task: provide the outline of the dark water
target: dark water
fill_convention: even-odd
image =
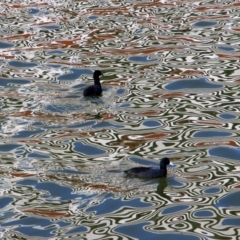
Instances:
[[[1,142],[0,196],[1,218],[0,235],[2,239],[109,239],[176,239],[180,240],[211,239],[238,239],[240,222],[240,185],[239,181],[240,165],[239,109],[240,105],[239,36],[240,27],[239,23],[240,3],[232,1],[61,1],[15,1],[0,2],[1,35],[0,40],[0,78],[1,96],[0,100]],[[169,168],[167,178],[145,180],[126,178],[122,171],[136,165],[157,165],[163,156],[169,157],[175,166]],[[102,98],[83,99],[82,90],[92,82],[92,72],[97,69],[102,70],[103,94]]]

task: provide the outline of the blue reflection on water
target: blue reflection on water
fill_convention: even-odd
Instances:
[[[200,27],[204,28],[207,27],[211,27],[217,24],[217,22],[213,21],[199,21],[193,24],[194,27]]]
[[[50,55],[60,55],[64,54],[64,52],[59,50],[56,50],[52,51],[48,51],[47,54]]]
[[[18,227],[14,229],[28,236],[29,236],[50,237],[55,235],[53,231],[60,228],[61,227],[65,227],[70,225],[71,223],[70,222],[58,221],[54,222],[50,220],[44,218],[36,217],[25,217],[18,220],[7,222],[2,223],[2,226],[20,226],[22,227]],[[24,226],[21,225],[26,225]]]
[[[9,64],[11,66],[18,68],[32,68],[37,66],[37,64],[32,62],[15,61],[9,61],[8,65]]]
[[[1,209],[8,205],[9,203],[13,202],[14,199],[11,197],[1,197],[0,200],[0,207]]]
[[[75,142],[73,143],[74,147],[74,151],[85,154],[86,155],[92,155],[90,156],[95,155],[104,154],[107,152],[103,150],[96,147],[90,146],[91,145],[86,145],[80,142]]]
[[[10,48],[14,46],[14,44],[7,43],[3,42],[0,41],[0,49],[6,48]]]
[[[99,17],[97,16],[92,15],[87,18],[90,20],[95,20]]]
[[[28,84],[32,81],[25,79],[18,79],[10,78],[8,79],[4,78],[0,78],[0,86],[6,87],[7,86],[10,84],[14,84],[19,85],[24,84]]]
[[[59,26],[57,25],[47,25],[45,26],[41,26],[41,28],[48,29],[48,30],[52,30],[59,29]]]
[[[155,62],[159,59],[157,58],[149,58],[149,56],[147,55],[143,55],[145,56],[133,56],[129,57],[129,61],[138,62],[146,63],[151,62]]]
[[[219,49],[226,51],[233,51],[236,49],[230,46],[218,46]]]
[[[107,121],[102,121],[98,123],[93,125],[92,128],[112,128],[110,127],[119,128],[123,128],[124,126],[125,125],[121,125],[113,124]]]
[[[222,224],[222,225],[226,226],[224,225],[233,226],[238,226],[239,228],[240,224],[240,218],[225,218],[227,219],[223,219]]]
[[[200,238],[192,234],[188,234],[181,232],[178,233],[174,232],[171,233],[167,232],[163,233],[157,232],[151,232],[144,229],[145,225],[146,226],[150,224],[147,222],[142,222],[144,223],[130,224],[123,226],[117,227],[113,230],[116,232],[118,232],[126,236],[141,240],[147,240],[145,239],[156,240],[176,239],[181,240],[199,240]],[[205,238],[201,237],[203,238],[201,239],[207,239]]]
[[[122,108],[129,107],[132,105],[129,103],[123,103],[119,105],[118,108]]]
[[[236,115],[232,114],[228,114],[224,113],[225,114],[219,114],[219,117],[223,119],[233,119],[237,118]]]
[[[68,128],[81,128],[93,125],[97,123],[97,121],[91,120],[93,121],[88,121],[81,123],[71,125],[67,125]]]
[[[114,173],[122,173],[122,170],[116,170],[118,169],[114,170],[108,170],[105,172]]]
[[[193,137],[224,137],[231,136],[232,134],[228,132],[212,131],[201,131],[194,133]]]
[[[233,160],[240,160],[240,148],[230,147],[214,147],[216,148],[209,149],[209,154],[213,156],[224,158],[230,159]]]
[[[168,207],[162,210],[164,211],[161,212],[163,215],[170,214],[182,211],[187,209],[191,207],[188,205],[180,205],[178,206]]]
[[[39,11],[39,9],[32,8],[30,9],[29,9],[28,13],[31,14],[37,14]]]
[[[74,228],[73,228],[67,232],[66,233],[66,234],[70,234],[83,232],[87,232],[88,230],[88,228],[84,226],[78,226]]]
[[[216,207],[225,207],[223,208],[230,207],[240,207],[240,200],[239,202],[240,196],[240,191],[238,191],[236,192],[230,193],[223,197],[219,199],[217,205],[216,203]]]
[[[49,156],[44,154],[41,154],[33,152],[31,154],[30,152],[27,156],[30,158],[49,158]]]
[[[11,138],[25,138],[32,137],[30,136],[37,134],[46,132],[44,131],[46,130],[39,129],[37,130],[26,130],[20,131],[14,136]]]
[[[167,150],[166,153],[168,154],[172,153],[176,153],[178,151],[174,150]]]
[[[53,68],[58,68],[62,67],[62,65],[56,64],[47,64],[48,67]]]
[[[215,188],[211,188],[204,190],[205,195],[206,194],[211,194],[218,193],[222,190],[220,188],[216,187]]]
[[[161,126],[160,122],[155,120],[145,120],[143,123],[144,126],[151,127],[157,127]]]
[[[125,89],[120,89],[122,88],[118,89],[117,88],[116,92],[118,95],[123,94],[125,91]]]
[[[109,198],[107,199],[101,203],[95,206],[90,207],[86,209],[86,212],[92,212],[92,211],[96,213],[96,215],[107,214],[112,213],[124,207],[125,208],[131,207],[132,208],[138,208],[149,207],[153,205],[150,203],[141,202],[141,200],[140,198],[136,198],[131,200],[125,200],[121,198]]]
[[[194,212],[194,217],[201,218],[206,218],[215,216],[215,213],[210,210],[201,210]]]
[[[177,90],[188,89],[192,89],[209,88],[207,89],[220,88],[224,86],[220,84],[215,84],[208,82],[206,78],[201,78],[197,79],[188,79],[178,80],[170,83],[164,86],[168,90]]]
[[[168,178],[168,184],[173,187],[178,188],[183,187],[187,184],[185,183],[180,182],[173,177],[169,177],[171,178]]]
[[[7,152],[12,151],[12,150],[22,146],[23,145],[17,144],[11,144],[5,143],[7,144],[0,144],[0,152]]]

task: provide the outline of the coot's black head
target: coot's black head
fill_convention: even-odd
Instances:
[[[101,71],[99,70],[95,70],[93,75],[95,76],[93,77],[98,77],[102,75],[103,75]]]
[[[169,158],[165,157],[161,159],[160,164],[160,168],[163,168],[161,167],[165,168],[166,166],[166,165],[170,164],[170,162]]]

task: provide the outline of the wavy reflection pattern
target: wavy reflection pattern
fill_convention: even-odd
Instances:
[[[31,238],[52,239],[167,239],[234,239],[240,235],[239,198],[240,147],[239,126],[239,88],[239,3],[224,0],[207,2],[161,1],[98,1],[65,1],[51,0],[14,2],[1,1],[0,8],[1,27],[0,46],[0,61],[1,65],[0,80],[1,93],[0,102],[0,149],[1,159],[0,202],[1,214],[0,239],[27,239]],[[168,178],[146,180],[127,178],[122,171],[140,164],[158,166],[161,156],[168,156],[175,166],[168,168]],[[86,99],[82,97],[83,88],[93,83],[92,72],[99,68],[105,73],[102,77],[103,97]]]

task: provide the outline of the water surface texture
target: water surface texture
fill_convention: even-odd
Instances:
[[[240,83],[239,61],[240,57],[239,34],[240,3],[236,1],[174,1],[170,0],[160,1],[87,1],[52,0],[32,1],[3,0],[0,4],[0,86],[1,90],[0,105],[0,176],[0,204],[1,212],[0,239],[181,239],[185,240],[206,239],[236,239],[240,234],[239,200],[240,194]],[[168,156],[174,165],[168,167],[168,177],[159,179],[132,179],[123,174],[124,170],[139,165],[159,165],[159,159]],[[82,97],[83,89],[93,83],[92,74],[97,68],[103,72],[102,80],[103,94],[100,98],[95,97],[87,99]]]

